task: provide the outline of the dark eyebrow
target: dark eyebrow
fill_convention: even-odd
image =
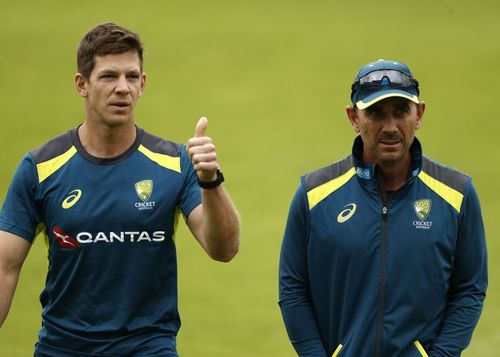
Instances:
[[[402,100],[395,103],[395,105],[394,105],[396,109],[409,109],[410,107],[410,101],[406,100]]]
[[[99,77],[101,75],[112,74],[116,74],[116,71],[109,69],[105,69],[99,72],[98,73]]]
[[[373,104],[367,108],[365,109],[370,111],[377,110],[381,110],[382,105],[380,103],[377,103]]]
[[[118,71],[111,69],[104,69],[97,73],[98,76],[109,75],[117,75],[118,73]],[[126,72],[126,75],[132,75],[130,74],[136,75],[140,75],[141,73],[141,71],[137,69],[131,69],[131,70]]]

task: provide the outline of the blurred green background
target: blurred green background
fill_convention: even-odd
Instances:
[[[183,324],[177,341],[181,357],[294,356],[286,335],[277,303],[277,266],[282,233],[290,201],[301,174],[348,155],[354,135],[343,110],[349,102],[350,83],[360,65],[380,58],[401,60],[409,64],[421,84],[421,97],[428,105],[422,129],[417,133],[428,156],[472,175],[481,199],[488,241],[490,282],[485,308],[470,347],[462,356],[494,357],[500,349],[500,304],[499,267],[500,198],[494,181],[500,177],[499,145],[495,141],[500,129],[497,107],[500,72],[500,2],[495,0],[461,1],[450,0],[328,1],[289,0],[219,1],[166,0],[162,1],[18,1],[2,1],[0,9],[0,123],[0,197],[2,201],[13,173],[23,154],[83,121],[83,104],[73,85],[76,48],[83,34],[97,23],[112,21],[139,32],[146,46],[145,65],[149,83],[138,107],[137,124],[158,135],[183,143],[193,134],[196,122],[202,114],[209,118],[208,134],[214,138],[229,191],[242,216],[241,251],[232,263],[224,264],[211,261],[181,223],[178,235],[180,312]],[[0,332],[0,357],[31,356],[40,322],[39,294],[43,286],[47,267],[43,241],[37,240],[24,266],[10,313]]]

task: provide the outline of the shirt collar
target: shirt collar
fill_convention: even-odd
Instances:
[[[352,153],[354,160],[355,167],[358,178],[366,180],[371,180],[374,176],[375,171],[374,170],[375,168],[373,164],[362,164],[362,157],[363,149],[364,145],[361,136],[357,136],[354,141],[352,149]],[[409,179],[415,177],[420,173],[422,160],[422,147],[420,141],[415,137],[413,142],[409,149],[411,156],[411,166],[410,175]]]

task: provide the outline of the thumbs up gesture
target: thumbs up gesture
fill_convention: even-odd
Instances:
[[[211,138],[205,135],[208,125],[208,121],[206,117],[201,117],[196,125],[194,137],[188,140],[187,145],[187,151],[199,178],[200,181],[210,182],[216,180],[219,167],[217,160],[216,150]]]

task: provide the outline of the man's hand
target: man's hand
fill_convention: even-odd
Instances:
[[[205,135],[205,132],[208,126],[208,121],[206,117],[201,117],[196,126],[194,137],[188,140],[187,145],[187,149],[190,159],[192,162],[195,170],[200,181],[209,182],[216,180],[219,167],[217,160],[216,150],[211,138]]]
[[[224,262],[230,261],[239,250],[239,216],[223,185],[218,185],[216,189],[201,189],[201,195],[202,203],[193,209],[187,219],[188,227],[207,253],[213,259]],[[217,160],[216,150],[211,138],[204,135],[208,125],[208,120],[203,116],[197,123],[194,136],[187,143],[187,150],[191,161],[197,174],[199,181],[206,182],[216,181],[219,167]]]

